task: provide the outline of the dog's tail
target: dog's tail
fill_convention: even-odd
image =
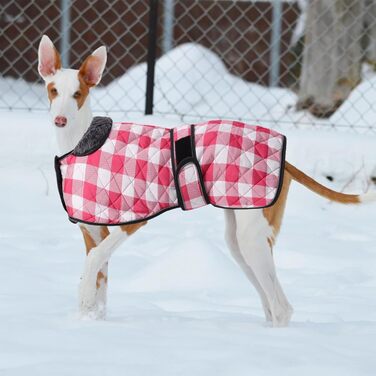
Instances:
[[[285,170],[291,175],[292,179],[299,183],[303,185],[307,188],[321,196],[335,202],[346,204],[357,204],[376,201],[376,191],[371,191],[361,195],[346,194],[332,190],[324,186],[316,181],[312,178],[307,175],[297,168],[286,161],[285,164]]]

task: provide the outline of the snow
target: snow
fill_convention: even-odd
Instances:
[[[372,100],[376,93],[376,79],[374,70],[367,64],[363,64],[362,75],[364,81],[355,88],[349,97],[334,115],[329,119],[318,119],[303,111],[298,112],[294,110],[297,99],[296,94],[285,88],[270,88],[246,81],[228,72],[219,56],[199,44],[187,43],[178,46],[157,60],[155,72],[154,113],[189,122],[204,118],[220,118],[241,119],[278,128],[312,129],[312,125],[326,129],[334,126],[338,129],[356,128],[358,132],[374,133],[375,123],[375,110]],[[144,96],[146,84],[146,63],[130,68],[125,74],[105,88],[95,90],[93,104],[96,111],[105,110],[119,117],[127,108],[127,115],[141,114],[144,109]]]
[[[274,329],[265,324],[260,299],[229,253],[223,236],[224,220],[222,210],[207,206],[191,212],[169,211],[155,219],[127,240],[110,260],[108,315],[106,321],[84,321],[77,317],[77,289],[85,258],[84,246],[79,229],[68,221],[58,196],[53,167],[53,157],[57,153],[53,127],[46,113],[2,111],[0,131],[0,206],[3,213],[0,229],[0,375],[13,376],[120,375],[217,375],[306,375],[373,375],[376,364],[373,347],[376,334],[376,241],[375,226],[376,204],[344,206],[327,202],[295,183],[291,187],[283,228],[274,251],[279,279],[295,311],[290,327]],[[287,126],[281,130],[288,136],[287,159],[320,181],[338,190],[361,192],[374,188],[369,179],[376,176],[376,158],[375,137],[323,129],[312,131]],[[180,104],[179,93],[171,91],[170,80],[177,81],[180,73],[167,59],[159,64],[157,98],[159,111],[189,110],[190,106],[202,114],[209,113],[213,106],[227,116],[246,109],[242,103],[236,104],[230,92],[244,87],[244,96],[251,85],[228,75],[214,55],[204,49],[194,48],[190,51],[191,60],[176,64],[187,73],[197,68],[197,73],[186,80],[182,88],[189,96],[188,104]],[[134,100],[144,104],[136,98],[143,94],[145,65],[134,68],[113,85],[112,98],[107,98],[103,89],[97,89],[93,94],[105,106],[111,106],[115,120],[125,119],[117,110]],[[285,112],[294,95],[283,89],[267,89],[255,86],[256,91],[264,100],[249,96],[246,101],[258,117],[270,110],[271,123]],[[129,113],[127,120],[168,125],[180,124],[176,117],[140,117]],[[121,92],[133,79],[140,83],[140,91],[133,90],[128,102],[117,103]],[[177,63],[192,45],[171,51]],[[202,85],[200,76],[207,75],[216,87],[213,91]],[[292,113],[303,124],[307,115]],[[219,88],[224,92],[221,99],[212,93]],[[34,104],[32,96],[25,96],[25,103]],[[283,101],[280,108],[273,100],[276,96]],[[213,62],[216,70],[207,72]]]
[[[372,346],[376,333],[375,264],[376,258],[374,222],[376,206],[346,207],[329,203],[293,183],[283,229],[275,251],[276,264],[281,282],[296,311],[289,328],[275,329],[265,326],[259,298],[230,256],[223,238],[224,219],[221,210],[208,207],[191,212],[171,211],[154,220],[128,240],[110,261],[109,310],[107,321],[80,321],[77,316],[77,287],[84,260],[84,248],[79,230],[67,220],[56,193],[52,159],[56,151],[52,126],[46,114],[2,112],[0,169],[1,185],[0,206],[4,212],[0,235],[0,375],[95,375],[106,374],[149,375],[281,375],[315,375],[319,373],[335,375],[373,375],[376,364]],[[329,172],[338,180],[333,186],[340,189],[362,165],[364,170],[353,182],[358,190],[365,186],[376,160],[376,154],[370,137],[333,133],[288,131],[288,159],[323,182]],[[162,124],[166,119],[151,117],[146,121]]]
[[[292,105],[296,102],[295,94],[286,89],[275,88],[272,92],[267,88],[253,83],[246,82],[236,76],[229,74],[219,56],[199,44],[187,43],[179,46],[163,56],[157,61],[155,76],[155,112],[161,114],[192,114],[196,117],[212,117],[214,112],[218,118],[248,118],[272,121],[282,116],[287,106]],[[94,97],[94,109],[104,108],[113,113],[123,112],[125,107],[131,109],[131,113],[144,111],[144,96],[146,84],[146,63],[131,68],[128,72],[105,88],[96,90]],[[124,88],[133,88],[130,92],[124,96]]]
[[[373,99],[376,95],[376,77],[373,76],[368,80],[362,82],[354,89],[348,98],[340,108],[332,115],[331,120],[334,123],[341,123],[350,126],[361,122],[367,126],[371,127],[375,127],[375,110],[373,107]]]
[[[293,105],[296,101],[295,94],[286,89],[277,88],[272,91],[262,86],[244,81],[238,77],[228,73],[220,58],[209,50],[197,44],[190,43],[179,46],[157,60],[155,76],[155,112],[161,114],[192,114],[196,117],[203,117],[212,118],[214,113],[217,118],[236,118],[259,119],[270,122],[274,122],[284,116],[290,118],[290,114],[285,114],[286,108]],[[126,111],[128,116],[143,113],[145,104],[146,70],[146,63],[131,68],[122,76],[106,87],[98,88],[92,93],[92,103],[94,111],[101,112],[105,111],[120,117]],[[5,97],[0,99],[1,106],[10,107],[45,108],[44,90],[42,85],[36,84],[26,86],[27,95],[23,95],[21,104],[19,100],[19,92],[25,93],[24,81],[7,78],[0,80],[0,91],[10,93]]]
[[[334,115],[329,119],[317,119],[305,111],[296,112],[294,108],[297,101],[296,94],[285,88],[270,88],[246,81],[228,72],[219,56],[199,44],[187,43],[178,46],[157,60],[155,71],[154,113],[179,121],[192,122],[201,119],[221,118],[238,119],[273,127],[306,129],[319,128],[355,129],[359,132],[375,134],[374,119],[375,109],[371,100],[375,96],[376,78],[375,73],[370,65],[364,64],[362,73],[363,82],[355,88],[350,96]],[[97,88],[91,95],[93,111],[101,114],[105,113],[121,119],[125,116],[139,116],[144,112],[146,80],[146,62],[132,67],[120,77],[107,86]],[[46,106],[44,89],[43,85],[37,83],[25,85],[24,81],[11,78],[1,78],[0,83],[0,92],[6,92],[7,96],[0,96],[0,108],[22,108],[44,110]],[[21,100],[19,93],[23,93]]]

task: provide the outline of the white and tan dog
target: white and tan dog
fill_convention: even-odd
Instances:
[[[257,210],[225,210],[226,230],[226,239],[233,256],[257,290],[260,296],[267,321],[271,322],[274,326],[283,326],[288,324],[293,311],[281,287],[276,274],[272,250],[279,232],[291,180],[297,181],[316,193],[332,201],[348,204],[355,204],[376,199],[375,194],[351,195],[336,192],[323,186],[290,164],[286,162],[282,191],[276,204],[269,208]],[[43,36],[39,46],[39,73],[45,82],[50,104],[50,112],[54,121],[60,154],[66,153],[73,149],[89,126],[92,119],[89,97],[90,89],[99,83],[106,64],[106,48],[103,46],[94,51],[82,64],[79,70],[67,69],[62,68],[59,54],[48,36]],[[105,315],[108,271],[107,264],[112,254],[119,244],[145,224],[144,222],[131,225],[120,226],[110,233],[105,226],[80,225],[86,247],[87,259],[80,287],[80,309],[82,314],[102,319]]]

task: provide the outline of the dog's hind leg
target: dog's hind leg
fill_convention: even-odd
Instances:
[[[273,326],[282,326],[287,325],[292,313],[292,309],[285,296],[279,283],[276,273],[272,252],[270,240],[273,234],[271,227],[264,216],[262,210],[255,210],[251,212],[239,210],[235,211],[236,223],[236,234],[240,252],[243,261],[252,272],[263,292],[268,303],[267,306],[270,312],[270,316]]]
[[[81,280],[79,292],[80,298],[80,311],[86,316],[97,318],[96,312],[98,311],[97,302],[98,302],[97,295],[97,276],[108,262],[111,256],[118,247],[125,239],[136,231],[147,222],[142,222],[136,224],[121,226],[118,227],[108,236],[95,247],[91,249],[86,258],[85,267]]]
[[[236,231],[236,221],[235,214],[233,210],[224,210],[225,218],[225,223],[226,227],[225,234],[226,242],[230,250],[232,255],[235,260],[239,265],[256,289],[261,299],[265,315],[267,321],[272,321],[272,318],[268,300],[252,269],[250,267],[246,262],[240,250],[237,238]]]
[[[234,212],[236,221],[236,236],[240,252],[245,263],[252,271],[263,291],[266,297],[270,311],[272,322],[274,326],[283,326],[287,325],[291,317],[293,310],[284,293],[278,280],[273,259],[272,248],[276,237],[279,231],[282,219],[289,186],[291,179],[286,172],[281,193],[278,200],[272,207],[263,210],[245,211],[238,210]]]

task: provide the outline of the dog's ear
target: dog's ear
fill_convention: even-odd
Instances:
[[[58,52],[50,39],[47,35],[43,35],[39,45],[38,54],[38,69],[40,76],[44,79],[48,78],[47,77],[56,73],[56,71],[62,68],[61,58]]]
[[[100,81],[106,64],[107,58],[106,46],[102,46],[97,49],[89,56],[85,60],[82,64],[79,70],[79,76],[81,77],[88,87],[96,86]]]

